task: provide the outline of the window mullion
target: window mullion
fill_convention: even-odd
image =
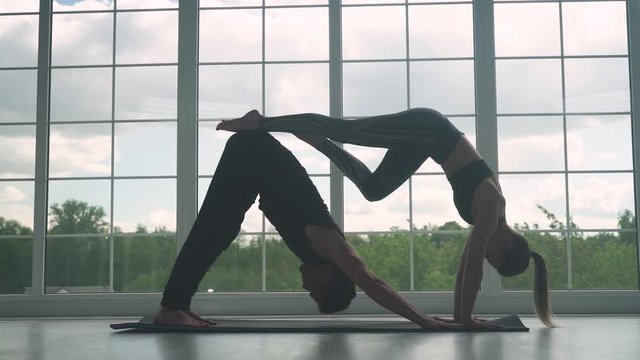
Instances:
[[[637,171],[640,167],[640,147],[638,141],[640,141],[640,42],[640,1],[627,1],[627,20],[628,30],[629,60],[631,93],[631,109],[633,152],[634,172],[635,208],[636,220],[639,213],[640,215],[640,200],[638,194],[638,189],[640,189],[640,176],[638,176]],[[640,222],[636,221],[636,226],[637,234],[640,234]],[[636,247],[638,250],[638,259],[640,259],[640,247]],[[640,279],[638,285],[640,289]]]
[[[34,207],[32,274],[32,296],[44,296],[44,280],[45,242],[47,223],[47,191],[49,128],[49,103],[50,81],[51,37],[51,25],[52,21],[51,10],[51,0],[40,0],[38,48],[37,93],[36,126],[36,147]]]
[[[475,1],[473,5],[475,73],[476,119],[477,148],[491,169],[497,173],[498,169],[496,84],[495,47],[493,1]],[[501,287],[500,278],[496,272],[492,270],[489,265],[485,263],[484,276],[482,284],[482,293],[491,296],[498,295]]]
[[[341,27],[342,22],[341,17],[342,13],[341,4],[341,0],[329,0],[329,53],[330,61],[329,66],[330,116],[335,117],[343,117],[343,98],[342,94],[343,86]],[[331,162],[330,167],[330,211],[334,219],[339,226],[344,229],[344,189],[343,176],[340,170]]]
[[[179,250],[185,240],[197,214],[197,175],[198,103],[198,29],[199,23],[198,2],[182,1],[179,4],[179,44],[178,48],[177,131],[177,222],[176,226],[177,246]]]

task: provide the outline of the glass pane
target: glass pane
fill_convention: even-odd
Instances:
[[[92,176],[107,176],[111,174],[111,124],[79,124],[77,125],[51,125],[51,131],[49,149],[49,173],[51,177]]]
[[[32,234],[33,221],[34,195],[34,181],[0,181],[0,220],[0,235],[23,235]]]
[[[409,47],[412,58],[452,57],[461,56],[473,56],[473,22],[471,5],[434,5],[432,6],[413,6],[409,8]]]
[[[31,288],[32,282],[32,255],[33,239],[29,238],[2,238],[0,241],[0,294],[27,294],[32,292]],[[6,235],[5,224],[0,222],[0,234]]]
[[[180,0],[117,0],[117,9],[141,9],[164,8],[177,8]]]
[[[50,234],[86,234],[107,233],[109,229],[110,199],[110,180],[54,180],[49,182],[48,203],[49,207],[48,220]]]
[[[619,216],[628,211],[634,216],[634,199],[633,174],[569,174],[569,201],[572,220],[579,229],[615,229],[620,227]]]
[[[615,54],[628,54],[627,39],[626,7],[624,1],[610,1],[606,2],[575,2],[562,4],[564,45],[565,55],[604,54],[608,55]]]
[[[560,55],[560,25],[558,3],[528,3],[526,4],[498,4],[494,5],[495,28],[495,48],[496,56],[543,56]]]
[[[29,177],[33,179],[35,171],[35,126],[30,125],[8,126],[0,126],[0,153],[2,156],[0,159],[0,178],[16,178]]]
[[[3,54],[0,58],[0,67],[16,67],[37,66],[38,34],[38,16],[0,16],[0,53]],[[0,14],[2,11],[2,5],[0,5]]]
[[[278,236],[269,235],[266,239],[266,287],[268,291],[305,291],[302,287],[302,277],[299,268],[302,263],[287,246],[283,240]]]
[[[262,6],[262,0],[200,0],[199,2],[201,7],[226,7],[247,6]]]
[[[299,64],[297,65],[267,65],[265,76],[265,116],[271,116],[296,113],[311,113],[329,114],[329,64]]]
[[[461,228],[466,228],[467,224],[459,215],[453,202],[453,194],[451,186],[444,175],[417,175],[412,177],[412,198],[413,226],[418,229],[430,229],[435,226],[442,226],[454,222]]]
[[[497,60],[496,65],[497,107],[499,113],[556,112],[562,112],[562,81],[560,60]]]
[[[249,210],[245,214],[244,220],[241,226],[240,233],[249,232],[249,233],[262,232],[262,211],[258,209],[259,203],[257,199]],[[209,186],[212,178],[200,178],[198,181],[198,208],[201,208]]]
[[[172,179],[160,179],[146,180],[114,180],[114,232],[133,232],[143,228],[148,231],[163,232],[175,232],[176,224],[176,181]]]
[[[80,68],[78,69],[51,69],[51,91],[50,118],[52,122],[59,121],[80,121],[103,120],[111,120],[112,108],[112,68]]]
[[[328,24],[328,8],[290,8],[288,9],[266,9],[265,29],[265,54],[267,60],[329,60],[329,50],[328,39],[329,35]]]
[[[113,13],[102,13],[86,14],[63,14],[53,15],[52,28],[52,52],[51,59],[52,65],[80,65],[111,64],[113,60]]]
[[[357,116],[367,116],[398,112],[407,109],[407,80],[406,63],[375,63],[343,64],[344,89],[343,112],[346,117]]]
[[[404,6],[387,6],[383,7],[349,7],[343,8],[342,21],[342,46],[343,58],[347,60],[354,59],[393,59],[406,57],[406,15]]]
[[[95,293],[112,292],[110,281],[109,263],[110,255],[110,242],[108,237],[58,237],[46,239],[45,278],[46,294]]]
[[[258,61],[262,59],[262,9],[242,9],[240,10],[226,10],[200,11],[200,18],[199,57],[201,62],[224,61]]]
[[[202,292],[248,291],[262,291],[262,246],[259,236],[238,236],[231,244],[216,260],[199,285],[198,290]],[[282,258],[283,263],[288,259]]]
[[[538,117],[498,117],[498,133],[499,167],[501,171],[541,171],[564,170],[565,165],[564,148],[563,117],[553,116],[540,116]]]
[[[39,11],[39,0],[3,0],[0,4],[0,13],[26,12],[35,12]]]
[[[175,119],[177,115],[177,66],[156,66],[154,67],[143,67],[117,68],[116,75],[115,116],[117,120],[144,119]]]
[[[320,4],[320,5],[329,3],[328,2],[328,0],[266,0],[266,5],[268,6],[289,5],[313,5]]]
[[[619,289],[638,290],[638,266],[637,237],[635,232],[601,233],[574,233],[571,238],[572,271],[573,289]],[[631,214],[631,218],[635,222],[635,217]]]
[[[348,242],[352,244],[371,272],[383,279],[393,287],[400,291],[406,291],[410,290],[409,233],[401,231],[395,231],[390,234],[372,234],[364,235],[348,234],[346,237]]]
[[[118,292],[159,292],[163,291],[172,269],[176,254],[176,237],[150,233],[146,236],[114,236],[114,255],[113,274],[114,282],[113,291]],[[140,229],[139,233],[149,233],[143,229]]]
[[[443,290],[453,291],[455,287],[455,282],[457,274],[459,260],[467,238],[469,233],[460,231],[460,233],[414,233],[414,284],[415,290],[421,291],[436,290],[445,291]],[[449,223],[438,226],[431,226],[435,230],[451,231],[462,229],[455,224]]]
[[[121,13],[117,14],[116,62],[121,63],[176,63],[178,56],[178,11],[155,11],[153,12],[139,12]],[[117,5],[120,6],[120,0]]]
[[[414,62],[410,63],[411,107],[426,107],[435,109],[443,113],[464,114],[473,114],[475,110],[474,67],[473,61],[427,61],[423,62]]]
[[[35,122],[36,112],[36,98],[37,72],[34,70],[19,70],[17,71],[3,70],[0,73],[0,123],[5,122]]]
[[[568,160],[569,170],[629,170],[633,169],[632,154],[631,121],[629,116],[568,116],[567,120]]]
[[[296,138],[294,135],[286,133],[277,133],[275,132],[271,134],[280,141],[282,145],[294,154],[294,155],[306,170],[308,174],[329,174],[330,160],[317,150],[303,141]]]
[[[344,230],[348,232],[369,231],[385,231],[409,228],[409,189],[407,181],[391,194],[382,200],[374,202],[367,201],[356,187],[349,179],[345,178],[344,183],[344,210],[345,214],[344,223]]]
[[[629,69],[628,59],[613,58],[615,59],[565,59],[566,93],[566,100],[567,112],[625,111],[630,111]]]
[[[551,289],[565,290],[568,289],[567,260],[567,247],[566,238],[563,233],[531,232],[524,232],[523,234],[529,243],[530,249],[539,253],[543,256],[547,264]],[[533,260],[529,260],[529,266],[525,272],[519,275],[512,277],[502,277],[502,286],[503,290],[519,290],[532,291],[534,282],[534,272],[535,268]]]
[[[342,0],[342,4],[346,5],[349,4],[376,4],[399,3],[403,3],[406,1],[404,0]]]
[[[566,228],[566,195],[564,174],[544,174],[536,175],[532,174],[520,175],[500,174],[500,182],[502,191],[507,203],[506,210],[506,221],[515,228],[528,229],[553,229]]]
[[[177,163],[177,131],[175,122],[165,123],[137,123],[115,124],[115,156],[114,171],[116,176],[130,176],[175,175]]]
[[[53,11],[74,11],[97,10],[113,10],[113,0],[89,0],[91,1],[83,0],[53,0]]]
[[[242,116],[250,109],[262,109],[262,65],[237,65],[221,66],[200,66],[199,77],[199,118],[234,118]]]

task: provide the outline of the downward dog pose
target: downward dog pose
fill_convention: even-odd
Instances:
[[[505,221],[505,201],[497,178],[465,136],[443,115],[433,109],[419,108],[396,113],[353,120],[343,120],[312,113],[270,117],[264,117],[254,110],[235,120],[220,122],[218,130],[237,131],[255,129],[292,133],[326,155],[358,188],[369,202],[379,200],[387,196],[401,185],[430,157],[442,167],[453,189],[454,202],[461,217],[473,227],[460,258],[454,293],[454,320],[465,325],[478,325],[482,322],[472,316],[474,306],[483,274],[483,262],[485,258],[502,276],[514,276],[525,271],[529,264],[529,259],[533,257],[535,268],[534,293],[535,310],[540,320],[547,326],[553,326],[547,266],[543,257],[535,251],[531,251],[525,238],[513,230]],[[330,140],[358,145],[387,148],[387,152],[377,169],[372,172],[358,159]]]
[[[304,287],[323,313],[333,313],[347,308],[355,295],[355,283],[370,297],[380,305],[408,319],[426,329],[443,329],[460,328],[461,325],[428,316],[407,302],[389,285],[370,271],[345,239],[343,233],[331,217],[326,206],[305,170],[293,155],[268,133],[264,131],[242,131],[234,135],[228,140],[196,220],[177,258],[163,295],[160,308],[153,319],[155,324],[193,326],[198,327],[214,325],[213,321],[204,319],[190,311],[191,299],[197,290],[198,284],[217,257],[227,248],[237,235],[245,213],[260,194],[259,207],[281,235],[286,244],[303,263],[300,269]],[[494,327],[487,323],[481,327]]]

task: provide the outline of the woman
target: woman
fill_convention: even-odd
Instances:
[[[535,265],[534,300],[536,312],[540,320],[547,326],[553,326],[547,266],[543,257],[535,251],[531,251],[525,238],[513,230],[505,221],[505,201],[497,178],[470,142],[445,116],[432,109],[420,108],[393,114],[369,117],[356,120],[343,120],[312,113],[263,118],[256,110],[252,110],[241,118],[220,123],[216,129],[232,131],[255,129],[293,133],[329,157],[356,186],[368,200],[374,201],[382,199],[399,187],[430,157],[442,167],[453,189],[455,205],[461,217],[473,227],[461,256],[454,292],[454,320],[467,326],[480,325],[472,313],[483,275],[483,262],[485,258],[502,276],[512,276],[525,272],[532,257]],[[359,160],[329,140],[364,146],[388,148],[387,152],[377,169],[373,173]]]

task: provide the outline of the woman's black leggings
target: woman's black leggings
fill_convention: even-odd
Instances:
[[[176,260],[164,292],[161,304],[170,309],[188,309],[200,282],[217,257],[228,247],[238,234],[245,214],[260,193],[259,207],[280,234],[287,245],[303,262],[315,262],[324,260],[313,253],[307,244],[304,229],[309,224],[324,225],[338,230],[323,200],[304,169],[293,155],[267,132],[258,130],[237,132],[228,140],[195,222]]]
[[[445,116],[434,110],[425,108],[416,108],[397,113],[363,118],[355,120],[345,120],[312,113],[298,114],[263,118],[260,128],[267,131],[286,132],[303,135],[314,135],[324,137],[310,144],[328,157],[358,188],[367,200],[374,201],[382,199],[399,187],[431,156],[440,165],[453,150],[461,134]],[[377,169],[372,172],[358,159],[328,139],[344,143],[366,146],[387,148],[388,150]]]

